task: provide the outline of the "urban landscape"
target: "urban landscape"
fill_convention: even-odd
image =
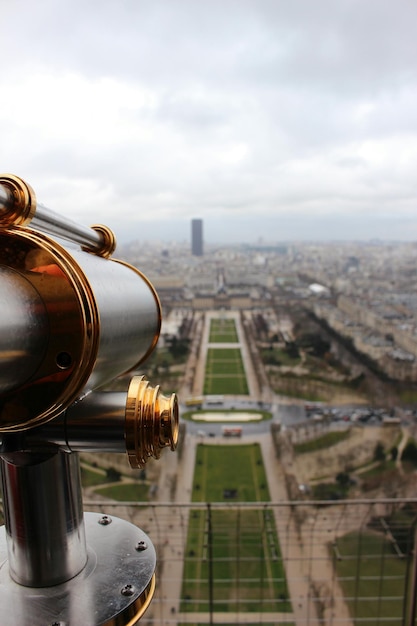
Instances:
[[[140,473],[129,471],[125,460],[101,455],[99,463],[83,454],[85,508],[119,515],[141,526],[155,544],[158,559],[156,595],[143,620],[150,624],[398,624],[413,624],[415,616],[414,538],[417,453],[416,436],[415,316],[416,306],[414,269],[417,247],[412,243],[288,244],[225,247],[203,246],[202,222],[192,225],[192,245],[133,244],[122,249],[124,259],[138,267],[155,286],[162,303],[163,319],[159,346],[139,371],[168,393],[177,392],[180,406],[180,434],[177,451],[164,453],[160,461],[150,461]]]
[[[0,23],[2,55],[0,122],[5,171],[0,176],[0,479],[0,626],[417,626],[417,1],[303,0],[128,0],[100,2],[5,0]]]

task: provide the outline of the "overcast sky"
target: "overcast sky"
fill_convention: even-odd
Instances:
[[[303,239],[417,239],[417,0],[36,0],[3,0],[0,23],[0,111],[1,171],[19,175],[32,185],[40,202],[86,225],[101,222],[114,229],[119,240],[189,239],[191,217],[204,218],[205,240],[213,242]]]

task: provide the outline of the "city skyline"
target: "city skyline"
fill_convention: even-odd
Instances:
[[[219,219],[204,218],[204,240],[207,245],[224,245],[293,242],[317,242],[330,243],[335,241],[348,242],[365,242],[373,240],[407,242],[417,241],[417,221],[412,217],[399,220],[396,214],[382,216],[376,221],[367,216],[295,216],[290,215],[265,218],[261,220],[256,217],[241,218],[236,217]],[[114,228],[118,242],[125,244],[138,240],[141,241],[186,244],[191,241],[190,232],[190,220],[186,218],[172,220],[168,219],[161,222],[146,221],[134,230],[128,225],[124,226],[119,223],[108,224]]]

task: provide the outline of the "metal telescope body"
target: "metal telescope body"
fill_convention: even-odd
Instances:
[[[2,626],[132,626],[138,623],[154,595],[156,555],[152,543],[142,530],[124,520],[83,512],[78,451],[126,452],[132,468],[143,467],[149,457],[159,458],[162,447],[176,448],[178,433],[178,406],[175,394],[166,397],[143,377],[133,376],[127,393],[102,392],[99,388],[121,375],[134,370],[149,356],[158,341],[162,314],[157,293],[144,275],[133,266],[112,258],[116,243],[111,230],[99,224],[86,229],[37,204],[32,188],[13,174],[0,177],[0,458],[5,524],[0,530],[0,606]]]

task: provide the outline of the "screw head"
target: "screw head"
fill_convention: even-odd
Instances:
[[[143,551],[147,549],[147,544],[145,541],[141,540],[136,544],[135,549],[138,551]]]
[[[128,597],[133,595],[134,593],[134,589],[133,585],[129,584],[126,584],[121,590],[121,594]]]
[[[110,517],[107,515],[103,515],[98,521],[99,524],[102,525],[109,525],[112,521],[111,517]]]

